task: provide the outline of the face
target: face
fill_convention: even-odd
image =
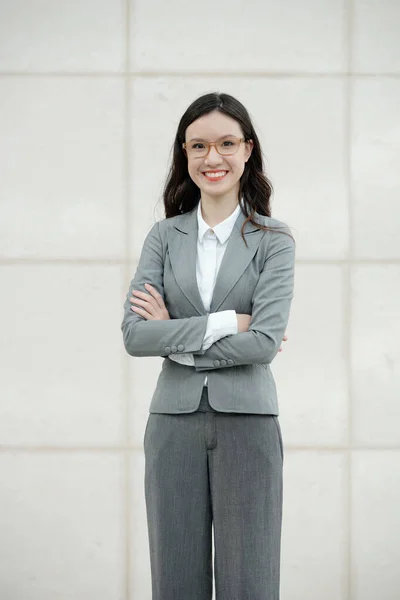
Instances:
[[[253,146],[253,140],[242,142],[236,154],[232,155],[220,155],[214,146],[211,146],[208,155],[204,157],[188,156],[188,171],[192,180],[200,189],[202,198],[237,201],[241,177],[244,171],[245,165],[251,154]],[[214,111],[198,119],[189,125],[186,130],[185,141],[189,143],[193,138],[204,141],[213,142],[227,135],[233,135],[240,139],[244,137],[241,127],[236,120],[218,111]],[[214,173],[225,172],[222,177],[207,178],[206,172],[214,171]]]

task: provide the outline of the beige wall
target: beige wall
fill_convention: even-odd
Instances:
[[[400,320],[399,165],[400,47],[398,29],[400,10],[399,0],[318,0],[189,2],[181,0],[137,0],[126,6],[119,0],[0,1],[0,269],[1,285],[0,340],[0,598],[7,600],[151,600],[151,590],[143,482],[143,431],[162,358],[134,358],[125,355],[120,328],[124,298],[145,236],[154,221],[163,217],[161,192],[178,119],[191,101],[213,89],[234,94],[245,104],[254,119],[274,187],[273,216],[289,223],[297,240],[296,290],[286,343],[272,365],[280,395],[281,424],[285,447],[284,517],[282,547],[282,600],[395,600],[399,597],[400,457]]]

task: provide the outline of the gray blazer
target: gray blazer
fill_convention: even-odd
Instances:
[[[194,412],[198,408],[206,373],[208,377],[208,395],[210,404],[218,411],[227,412],[268,414],[279,415],[276,387],[270,364],[277,354],[287,327],[294,288],[295,242],[287,233],[265,231],[247,222],[244,232],[248,247],[244,243],[240,230],[246,216],[240,212],[228,241],[215,285],[210,312],[233,309],[238,313],[252,314],[249,331],[222,338],[205,351],[201,349],[208,317],[198,289],[196,277],[197,231],[197,206],[189,212],[156,222],[145,238],[136,272],[129,288],[124,306],[124,315],[121,327],[126,351],[133,357],[160,356],[164,359],[148,412],[176,414]],[[149,293],[144,286],[146,282],[152,284],[162,296],[171,320],[148,320],[131,310],[132,289]],[[169,353],[193,353],[195,366],[182,365],[168,358]],[[270,226],[285,226],[280,231],[292,232],[282,221],[255,213],[255,222]]]

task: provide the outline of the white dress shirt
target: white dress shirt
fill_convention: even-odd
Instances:
[[[205,309],[209,311],[216,279],[227,244],[240,210],[239,204],[231,215],[212,228],[203,220],[201,209],[201,201],[199,201],[197,212],[198,227],[196,271],[197,284]],[[236,310],[226,310],[209,314],[205,335],[203,340],[202,349],[207,350],[213,343],[226,336],[238,333]],[[173,353],[168,355],[168,358],[189,366],[194,366],[193,353]],[[203,384],[207,386],[207,375]]]

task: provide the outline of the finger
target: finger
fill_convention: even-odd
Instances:
[[[149,304],[145,301],[137,298],[131,298],[130,301],[132,303],[138,304],[142,306],[146,306]]]
[[[155,316],[158,309],[159,308],[151,304],[152,303],[144,300],[137,299],[133,299],[135,300],[129,300],[133,303],[138,304],[143,307],[143,308],[149,315],[154,316]]]
[[[150,304],[156,309],[158,308],[157,300],[150,295],[151,294],[146,294],[146,292],[145,292],[136,291],[132,292],[132,298],[129,298],[131,302],[133,297],[133,301],[135,301],[139,299],[139,298]]]
[[[145,286],[149,291],[155,299],[159,307],[164,308],[165,308],[165,306],[163,298],[161,294],[150,284],[146,283]]]
[[[129,301],[132,303],[136,303],[141,305],[150,304],[150,302],[146,300],[138,298],[131,297]]]
[[[133,290],[132,293],[132,297],[135,298],[140,298],[150,300],[154,298],[151,295],[151,294],[137,290]]]
[[[152,319],[152,316],[145,310],[135,306],[131,306],[131,310],[137,313],[145,318],[145,319],[150,320]]]

